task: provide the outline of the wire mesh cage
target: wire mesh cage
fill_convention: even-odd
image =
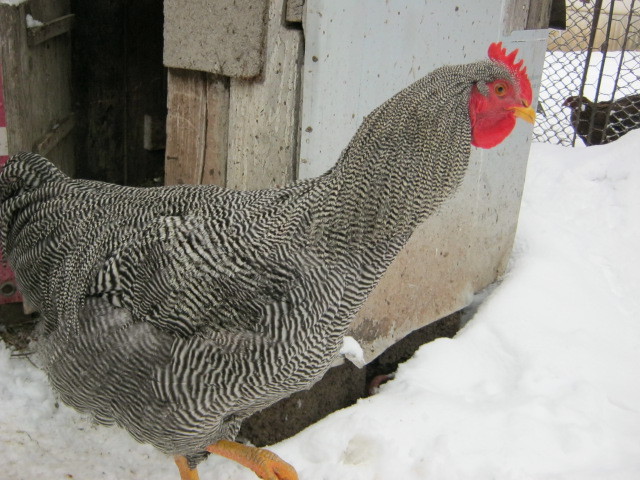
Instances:
[[[566,21],[568,26],[565,31],[551,30],[545,61],[539,98],[539,115],[533,130],[535,141],[566,145],[584,144],[589,145],[609,143],[635,128],[640,128],[640,0],[573,0],[567,3]]]

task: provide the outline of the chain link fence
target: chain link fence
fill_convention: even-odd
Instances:
[[[631,129],[640,128],[640,0],[569,0],[567,4],[567,27],[565,31],[552,30],[549,37],[540,91],[537,121],[534,127],[534,137],[535,141],[566,145],[584,144],[588,145],[607,143],[616,139]]]

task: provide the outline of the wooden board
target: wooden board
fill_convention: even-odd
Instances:
[[[168,97],[167,138],[165,169],[165,184],[199,184],[201,180],[206,138],[206,84],[204,74],[196,71],[176,69],[170,69],[168,76],[168,88],[170,93]]]
[[[524,30],[526,27],[531,0],[507,0],[505,3],[505,11],[503,23],[503,28],[504,34],[508,35],[517,30]]]
[[[7,140],[9,153],[13,154],[19,151],[34,151],[45,154],[66,172],[72,174],[75,169],[73,137],[70,133],[73,127],[72,106],[70,87],[71,73],[71,42],[67,27],[69,27],[69,0],[32,0],[28,2],[16,5],[0,4],[0,56],[3,70],[7,120]],[[37,21],[58,26],[43,30],[48,38],[30,35],[26,23],[27,12]],[[29,38],[40,39],[39,43],[29,47]],[[60,18],[67,18],[59,23],[55,20]]]
[[[283,0],[274,0],[270,5],[267,41],[267,58],[262,78],[257,81],[253,80],[231,79],[229,125],[229,157],[227,167],[227,187],[237,189],[254,189],[284,185],[296,177],[298,118],[298,111],[303,45],[303,39],[301,30],[282,27]]]
[[[206,144],[201,182],[203,184],[214,184],[226,187],[229,117],[229,103],[230,99],[229,84],[229,78],[207,73],[206,77],[207,83],[206,95],[207,109],[207,121]]]
[[[165,167],[165,184],[217,184],[223,186],[226,180],[227,142],[229,99],[229,82],[226,78],[191,70],[169,69],[168,92],[167,143]]]
[[[32,47],[60,35],[70,32],[76,15],[70,14],[52,20],[52,21],[46,23],[42,23],[42,25],[28,28],[28,44]]]
[[[554,0],[508,0],[505,5],[504,26],[504,34],[508,35],[517,30],[526,30],[545,29],[549,27],[549,22],[552,4]]]
[[[238,189],[250,189],[284,185],[295,178],[298,152],[298,121],[303,37],[301,30],[283,25],[284,0],[274,0],[269,6],[266,46],[266,63],[261,76],[253,79],[231,78],[190,70],[170,69],[168,93],[167,146],[165,165],[165,183],[212,183]]]
[[[0,248],[0,308],[1,310],[3,304],[17,302],[21,301],[21,296],[17,291],[17,287],[15,281],[15,276],[4,260],[2,251]],[[9,158],[6,131],[6,117],[2,71],[0,67],[0,169],[5,165]],[[0,320],[6,315],[6,311],[0,310]]]

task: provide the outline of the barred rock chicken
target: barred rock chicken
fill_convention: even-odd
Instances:
[[[273,453],[233,442],[242,421],[253,413],[297,391],[306,389],[323,376],[337,354],[351,320],[417,225],[435,211],[457,188],[467,168],[471,145],[488,149],[502,142],[513,129],[517,116],[533,123],[532,92],[525,68],[498,43],[489,47],[489,59],[466,65],[441,67],[399,93],[369,115],[332,169],[320,178],[300,181],[284,188],[239,192],[213,186],[178,186],[142,189],[68,178],[41,156],[21,153],[12,158],[0,175],[0,237],[26,303],[41,314],[38,355],[51,383],[63,401],[101,423],[119,425],[139,441],[149,443],[175,459],[183,480],[198,479],[196,466],[211,452],[234,459],[267,480],[295,480],[295,470]]]
[[[563,105],[571,108],[570,121],[577,134],[587,146],[605,144],[612,142],[634,129],[640,128],[640,93],[611,101],[593,102],[586,97],[572,96],[566,99]]]

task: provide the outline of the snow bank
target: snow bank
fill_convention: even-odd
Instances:
[[[577,149],[541,144],[533,144],[515,250],[507,275],[455,339],[441,339],[422,347],[412,359],[401,366],[395,380],[383,386],[380,394],[335,414],[278,446],[278,452],[296,465],[303,479],[454,479],[637,480],[640,476],[640,383],[637,379],[637,367],[640,363],[640,304],[636,293],[640,290],[640,160],[640,130],[606,146]],[[219,480],[249,478],[233,468]]]
[[[505,280],[494,288],[455,339],[441,339],[423,346],[412,359],[401,366],[394,380],[382,386],[380,393],[334,414],[273,448],[299,470],[301,480],[424,480],[637,480],[640,476],[640,383],[636,377],[640,358],[640,248],[640,131],[631,132],[613,144],[577,149],[544,144],[533,144],[515,248]],[[0,350],[0,434],[4,476],[15,479],[134,479],[177,480],[173,463],[147,446],[136,445],[123,431],[92,426],[65,406],[57,406],[42,374],[25,359],[12,358],[3,346]],[[200,467],[202,480],[256,480],[254,474],[223,458],[212,457]],[[345,349],[355,354],[354,344]]]

